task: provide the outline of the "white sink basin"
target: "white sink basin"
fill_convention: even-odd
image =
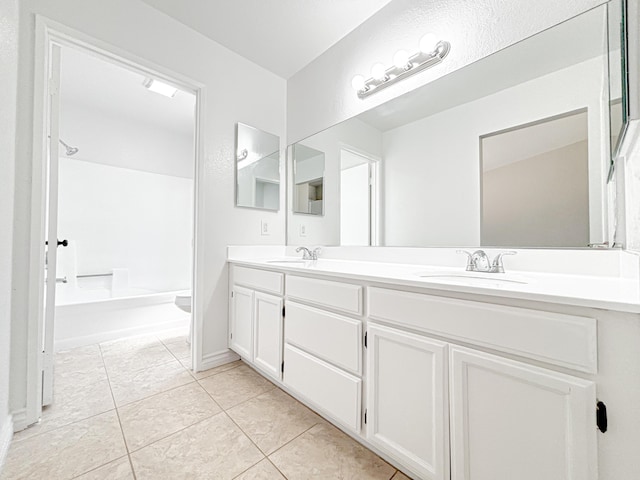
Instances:
[[[494,273],[472,272],[463,271],[463,272],[449,272],[420,272],[415,274],[421,278],[432,279],[437,282],[475,286],[482,286],[498,288],[511,286],[526,285],[530,283],[530,279],[519,275]]]

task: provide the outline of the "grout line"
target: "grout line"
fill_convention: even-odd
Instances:
[[[280,468],[278,468],[269,457],[270,456],[267,456],[267,460],[283,477],[283,478],[287,479],[288,478]]]
[[[235,361],[227,364],[220,365],[216,367],[212,367],[212,368],[203,372],[193,372],[192,369],[187,369],[192,376],[198,381],[200,381],[222,373],[224,373],[228,371],[233,370],[243,365],[243,363],[239,361]],[[198,373],[204,373],[210,370],[212,370],[220,367],[225,365],[229,365],[232,363],[237,363],[235,362],[239,362],[238,364],[234,366],[218,372],[214,372],[203,377],[199,378],[195,377]]]
[[[121,456],[107,462],[96,467],[94,467],[90,469],[72,477],[71,478],[72,480],[80,477],[87,474],[95,471],[111,463],[121,460],[129,455],[125,454]]]
[[[268,455],[268,458],[276,453],[289,444],[294,441],[301,436],[306,433],[317,425],[322,424],[322,422],[316,422],[308,428],[275,450]]]
[[[131,456],[131,454],[129,454],[128,457],[129,463],[134,480],[137,480],[137,476],[135,470]]]
[[[225,413],[223,410],[214,414],[208,416],[199,420],[192,424],[181,428],[160,438],[142,446],[132,451],[131,451],[129,455],[136,453],[156,443],[166,439],[179,433],[192,427],[196,425],[212,418],[218,415]]]

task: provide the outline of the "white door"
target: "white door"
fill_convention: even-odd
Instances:
[[[230,332],[230,338],[229,347],[248,361],[253,362],[253,313],[254,293],[252,290],[234,285],[232,292],[232,300]]]
[[[57,250],[58,246],[57,227],[58,203],[58,152],[59,130],[59,95],[60,73],[60,46],[53,44],[51,54],[51,67],[48,84],[49,94],[48,117],[49,121],[48,130],[47,188],[46,243],[45,285],[43,338],[42,389],[42,405],[46,406],[53,402],[53,354],[54,330]]]
[[[450,376],[452,480],[597,480],[596,408],[595,384],[589,381],[465,348],[450,346]]]
[[[280,381],[281,377],[282,351],[282,340],[283,334],[282,330],[283,318],[282,314],[283,304],[282,298],[258,292],[254,293],[254,364]]]
[[[356,153],[343,149],[340,158],[340,245],[361,246],[377,245],[376,195],[375,168],[376,162]]]
[[[449,480],[449,457],[446,343],[387,327],[370,324],[367,331],[367,362],[368,374],[367,397],[367,439],[380,449],[407,466],[421,479]]]

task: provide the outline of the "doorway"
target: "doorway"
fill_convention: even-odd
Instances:
[[[42,94],[41,101],[35,101],[33,198],[33,217],[32,234],[31,301],[28,385],[25,425],[33,423],[40,418],[42,407],[53,401],[54,351],[136,335],[157,334],[179,326],[186,347],[177,348],[184,357],[184,367],[198,370],[202,355],[201,339],[202,321],[198,300],[199,278],[197,257],[201,240],[198,233],[199,174],[202,86],[156,67],[131,62],[123,52],[111,53],[108,47],[57,24],[50,26],[47,20],[39,17],[36,56],[36,97]],[[112,326],[101,315],[116,311]],[[79,308],[96,307],[92,314],[79,313]],[[66,316],[67,325],[57,325],[55,320]],[[119,90],[127,79],[132,82],[129,89]],[[148,316],[141,321],[141,311],[149,306]],[[44,289],[40,282],[46,273]]]
[[[342,148],[340,154],[340,246],[373,246],[378,245],[378,187],[377,183],[379,162],[374,157],[346,148]]]

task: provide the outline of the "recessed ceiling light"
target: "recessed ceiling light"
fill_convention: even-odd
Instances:
[[[172,86],[151,78],[148,78],[144,80],[143,84],[148,90],[165,96],[170,98],[174,97],[178,89]]]

